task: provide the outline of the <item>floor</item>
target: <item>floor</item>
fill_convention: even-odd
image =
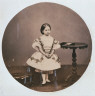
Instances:
[[[12,68],[13,67],[9,68],[8,69],[11,74],[12,74],[15,79],[18,79],[16,80],[25,86],[33,90],[44,92],[51,92],[61,90],[68,87],[69,86],[76,82],[82,75],[85,71],[87,67],[87,65],[78,65],[77,68],[77,72],[78,76],[74,75],[76,76],[73,76],[73,80],[71,77],[67,82],[66,79],[69,78],[67,77],[71,75],[72,71],[72,66],[70,65],[65,65],[67,66],[62,66],[62,68],[55,71],[54,72],[54,73],[49,75],[49,79],[52,81],[49,83],[47,83],[44,85],[41,84],[42,78],[41,79],[41,74],[34,71],[34,69],[26,69],[29,67],[18,67],[20,68],[16,67]],[[21,73],[25,75],[22,75],[25,77],[20,77],[22,76]],[[27,78],[27,72],[29,75]],[[18,78],[16,78],[16,76],[17,74]],[[31,74],[29,74],[30,71]],[[16,75],[13,75],[15,74],[16,72]],[[55,73],[56,71],[56,75]],[[21,75],[18,75],[19,74]]]
[[[47,83],[47,84],[40,86],[42,85],[38,85],[30,87],[30,89],[38,91],[40,91],[43,92],[41,91],[46,92],[52,92],[60,90],[65,88],[64,83],[62,84],[63,83],[58,84],[57,82],[50,82],[52,83]]]

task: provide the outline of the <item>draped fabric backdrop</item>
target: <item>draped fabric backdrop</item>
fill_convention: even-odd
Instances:
[[[34,5],[33,5],[26,8],[17,14],[9,23],[5,31],[2,43],[2,51],[4,60],[6,65],[15,66],[20,66],[27,65],[26,62],[26,60],[36,51],[32,48],[31,44],[32,46],[33,41],[41,35],[40,30],[41,25],[44,23],[49,23],[51,26],[51,34],[57,41],[58,39],[60,43],[63,42],[81,42],[86,43],[88,44],[88,48],[82,50],[78,49],[77,48],[76,54],[77,52],[77,63],[80,64],[88,64],[90,60],[92,47],[90,34],[88,29],[85,23],[81,18],[80,16],[70,9],[64,6],[53,3],[39,3]],[[61,49],[56,50],[56,52],[60,58],[62,63],[62,65],[71,65],[72,63],[72,50],[70,49],[63,49],[59,48]]]

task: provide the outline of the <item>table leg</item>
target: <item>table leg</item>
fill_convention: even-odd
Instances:
[[[30,83],[32,83],[32,76],[30,76]]]
[[[56,89],[58,88],[57,77],[56,70],[53,71],[54,75],[54,85]]]
[[[76,52],[76,48],[73,48],[72,59],[72,74],[67,77],[65,81],[65,86],[69,86],[74,83],[78,80],[80,76],[77,74],[77,65],[76,60],[77,62],[76,56],[77,58]]]
[[[77,65],[76,61],[77,61],[76,57],[77,57],[76,53],[76,49],[74,47],[72,55],[72,74],[77,74]]]
[[[26,83],[26,76],[24,79],[24,86]]]

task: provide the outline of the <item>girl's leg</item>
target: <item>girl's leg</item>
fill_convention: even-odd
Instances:
[[[47,74],[42,74],[42,80],[43,78],[42,84],[45,84],[46,82],[46,77],[45,79],[46,75]]]
[[[48,74],[47,72],[46,76],[45,80],[46,78],[46,82],[50,82],[49,77],[48,79]]]

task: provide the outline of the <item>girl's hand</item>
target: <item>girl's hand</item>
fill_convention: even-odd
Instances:
[[[51,58],[51,54],[45,54],[45,57],[49,58],[47,59]]]
[[[51,54],[48,54],[48,58],[51,58]]]
[[[48,58],[51,58],[53,54],[48,54]]]
[[[46,52],[45,57],[49,58],[48,57],[48,54]]]

